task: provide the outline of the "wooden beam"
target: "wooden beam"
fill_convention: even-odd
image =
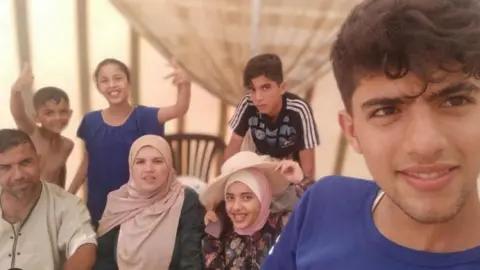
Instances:
[[[219,138],[221,138],[225,140],[229,140],[226,137],[228,125],[227,113],[228,107],[227,103],[223,101],[220,99],[218,99],[220,104],[220,112],[219,127],[218,134]]]
[[[20,66],[19,75],[26,61],[32,65],[31,51],[30,45],[31,45],[29,29],[28,10],[28,0],[13,0],[14,6],[14,15],[16,26],[16,34],[18,50],[18,54]],[[33,89],[28,89],[28,91],[21,92],[23,97],[26,109],[28,115],[34,115],[34,112],[32,99],[33,93]]]
[[[315,85],[314,85],[306,92],[305,101],[307,101],[308,104],[311,104],[312,101],[315,88]]]
[[[90,65],[89,56],[89,50],[88,46],[89,42],[88,19],[88,0],[76,0],[76,23],[77,41],[78,55],[77,53],[79,67],[78,69],[79,73],[80,109],[80,113],[82,116],[91,110],[90,97],[90,76],[89,63]],[[87,180],[80,191],[82,197],[86,199],[87,187]]]
[[[337,147],[336,155],[333,173],[335,175],[341,175],[343,171],[343,167],[345,162],[346,152],[348,148],[347,147],[347,141],[343,133],[341,133],[340,136]]]
[[[131,101],[133,105],[138,105],[140,101],[140,76],[139,78],[140,70],[140,38],[137,32],[131,27],[130,34],[130,71],[132,88],[131,97]]]

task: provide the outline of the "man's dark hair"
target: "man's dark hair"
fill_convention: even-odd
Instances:
[[[281,59],[275,54],[262,54],[254,57],[249,60],[244,70],[243,77],[243,84],[246,89],[252,89],[252,79],[256,78],[262,75],[269,79],[274,81],[278,84],[283,83],[283,71]]]
[[[443,70],[449,73],[462,71],[467,76],[480,77],[480,0],[366,0],[355,7],[341,28],[337,38],[332,47],[331,58],[334,74],[346,109],[351,112],[351,98],[360,80],[368,76],[383,74],[390,79],[399,79],[410,73],[414,74],[426,85],[442,81],[445,77],[440,78],[432,76],[435,71]]]
[[[66,92],[59,88],[55,87],[45,87],[36,91],[33,96],[33,105],[35,110],[37,110],[47,102],[49,101],[53,101],[57,104],[61,102],[63,100],[68,104],[70,104],[69,98]]]
[[[20,130],[16,129],[0,129],[0,153],[3,153],[17,146],[24,144],[30,144],[34,150],[35,148],[33,142],[28,134]]]

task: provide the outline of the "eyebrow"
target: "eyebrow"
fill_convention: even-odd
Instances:
[[[431,101],[440,98],[444,98],[455,94],[466,93],[478,92],[480,90],[479,86],[476,85],[470,82],[462,82],[454,84],[453,84],[446,87],[437,92],[435,92],[429,95],[428,100],[429,101]]]
[[[253,194],[253,192],[243,192],[239,194],[241,195],[239,196],[249,195]],[[235,194],[227,192],[226,191],[226,195],[234,196]]]
[[[461,82],[454,84],[450,85],[434,93],[430,94],[427,99],[428,101],[432,101],[440,98],[444,98],[451,95],[456,94],[467,92],[470,93],[474,91],[479,91],[480,87],[470,82]],[[406,95],[401,97],[388,98],[390,97],[373,98],[366,101],[361,105],[362,109],[367,109],[376,106],[397,106],[408,102],[413,99],[410,96]]]

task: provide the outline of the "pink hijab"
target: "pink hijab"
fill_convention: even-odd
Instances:
[[[159,185],[157,190],[150,192],[142,191],[141,182],[131,176],[129,182],[117,190],[112,192],[108,195],[106,207],[102,218],[99,223],[98,235],[100,236],[120,225],[119,236],[117,246],[117,263],[120,270],[143,270],[168,269],[175,244],[177,229],[184,198],[184,189],[177,180],[175,171],[172,166],[172,153],[169,144],[161,137],[154,135],[146,135],[136,139],[131,148],[129,158],[129,166],[131,172],[136,156],[143,147],[152,147],[158,150],[163,157],[168,168],[168,174],[164,176],[165,180]]]
[[[239,171],[231,175],[227,180],[225,187],[225,193],[230,185],[236,182],[240,182],[248,186],[253,192],[259,200],[261,205],[260,211],[254,223],[250,227],[244,228],[234,228],[235,232],[241,235],[245,235],[250,236],[259,231],[263,228],[268,219],[270,212],[270,206],[272,199],[272,192],[268,180],[262,172],[257,169],[251,169],[253,168]]]

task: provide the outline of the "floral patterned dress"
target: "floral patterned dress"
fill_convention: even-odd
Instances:
[[[251,236],[243,236],[236,233],[232,228],[231,224],[225,228],[225,232],[218,238],[208,235],[204,237],[202,250],[204,255],[205,267],[206,270],[259,270],[261,264],[283,229],[285,216],[286,218],[289,213],[271,213],[265,225],[262,229]]]

